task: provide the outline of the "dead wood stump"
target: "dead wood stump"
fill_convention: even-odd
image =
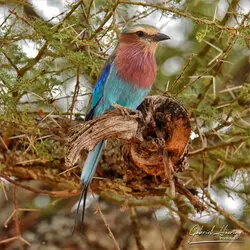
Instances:
[[[101,140],[112,139],[109,145],[116,145],[108,150],[111,152],[105,152],[100,164],[104,169],[97,169],[97,177],[112,179],[112,182],[96,179],[92,182],[92,188],[98,192],[110,190],[123,193],[131,193],[136,192],[140,197],[151,192],[151,191],[160,187],[175,185],[177,182],[176,173],[188,168],[187,156],[189,144],[189,139],[191,132],[191,128],[188,113],[184,106],[177,100],[169,96],[155,96],[148,96],[138,108],[139,113],[120,108],[105,112],[102,116],[75,127],[73,130],[68,142],[68,152],[66,162],[69,166],[76,164],[83,163],[86,156],[86,150],[92,150],[95,145]]]

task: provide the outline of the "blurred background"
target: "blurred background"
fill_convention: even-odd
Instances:
[[[208,250],[213,249],[250,249],[249,235],[250,231],[249,209],[250,125],[249,109],[250,105],[250,23],[249,19],[250,7],[250,0],[130,1],[122,1],[84,0],[80,1],[48,0],[12,0],[8,1],[0,0],[0,141],[0,249],[56,249],[121,249],[125,250],[162,249]],[[63,134],[57,134],[56,139],[50,134],[55,125],[64,128],[62,124],[63,118],[82,121],[86,112],[91,92],[105,62],[116,46],[120,30],[126,26],[135,23],[145,23],[153,25],[172,38],[160,45],[157,51],[157,61],[158,67],[157,78],[150,94],[160,94],[167,93],[181,101],[189,111],[192,126],[191,145],[189,156],[189,169],[177,175],[186,186],[193,189],[207,209],[198,213],[186,198],[178,193],[174,199],[168,195],[155,199],[151,197],[140,200],[118,202],[108,196],[88,195],[84,233],[77,229],[73,236],[74,214],[79,192],[70,194],[70,190],[79,189],[79,168],[66,169],[63,165]],[[194,241],[205,241],[214,240],[214,235],[207,235],[211,230],[227,237],[237,230],[242,242],[189,244],[193,232],[203,231],[202,235],[193,237]],[[25,188],[13,185],[12,181],[24,184]],[[27,191],[27,186],[32,188],[33,192]],[[50,190],[47,194],[38,190]],[[108,149],[103,153],[106,157]]]

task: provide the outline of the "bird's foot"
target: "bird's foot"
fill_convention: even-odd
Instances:
[[[131,111],[131,110],[118,104],[114,104],[112,105],[115,109],[119,110],[123,117],[124,116],[129,116]]]
[[[142,115],[141,111],[137,110],[132,110],[128,108],[122,106],[118,104],[113,104],[112,106],[116,109],[120,111],[123,116],[130,116],[128,117],[143,119],[143,115]]]
[[[137,118],[140,118],[138,119],[143,120],[144,117],[141,111],[137,110],[132,110],[134,111],[130,110],[130,116]]]

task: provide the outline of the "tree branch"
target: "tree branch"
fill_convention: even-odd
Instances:
[[[140,6],[155,8],[159,10],[167,11],[175,14],[182,17],[188,18],[199,24],[211,25],[216,27],[222,30],[224,30],[228,32],[236,34],[237,30],[245,28],[247,29],[247,27],[242,26],[242,25],[238,27],[233,27],[221,25],[217,23],[213,20],[209,20],[202,18],[195,17],[190,14],[186,12],[181,11],[175,8],[167,7],[166,7],[161,4],[154,4],[142,2],[135,2],[131,1],[119,0],[119,4],[135,5]],[[242,37],[245,39],[249,39],[249,36],[248,38],[240,34],[238,35]]]
[[[213,146],[207,147],[193,151],[189,152],[188,156],[192,156],[206,152],[212,151],[215,150],[226,147],[231,146],[233,146],[240,143],[248,141],[250,138],[250,137],[244,137],[246,138],[241,138],[241,139],[229,142],[218,144]]]

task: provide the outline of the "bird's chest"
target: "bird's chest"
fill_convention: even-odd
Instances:
[[[108,103],[109,105],[116,104],[129,108],[133,110],[137,108],[143,100],[150,90],[150,87],[146,88],[142,88],[138,85],[132,84],[122,79],[119,75],[116,68],[113,68],[106,85],[104,91],[104,102]]]
[[[140,87],[138,88],[142,88],[146,89],[152,85],[156,77],[156,63],[155,58],[153,54],[148,52],[146,54],[142,49],[138,52],[132,45],[131,49],[127,50],[122,49],[118,51],[117,56],[115,62],[115,68],[116,66],[118,76],[126,82],[135,85]]]

